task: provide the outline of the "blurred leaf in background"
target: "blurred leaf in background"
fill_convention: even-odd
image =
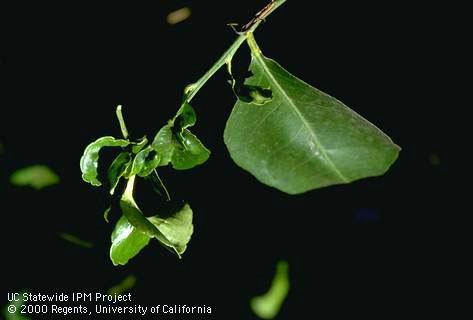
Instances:
[[[3,313],[5,317],[6,320],[30,320],[30,318],[24,316],[20,313],[21,311],[21,307],[24,303],[22,298],[20,298],[19,301],[14,301],[6,305],[3,309]],[[24,290],[19,293],[20,297],[22,297],[23,293],[27,293],[28,292]],[[14,306],[13,310],[15,310],[12,314],[11,312],[12,310],[12,306]]]
[[[115,294],[119,295],[123,294],[127,292],[135,286],[136,282],[136,277],[133,275],[128,275],[128,276],[115,286],[111,287],[108,291],[108,294],[112,295]]]
[[[12,173],[10,177],[10,183],[16,186],[28,186],[33,188],[39,190],[46,187],[58,184],[60,180],[59,176],[52,170],[48,167],[44,165],[34,165],[19,169]]]
[[[289,264],[285,261],[278,261],[276,268],[276,273],[274,277],[270,288],[265,294],[252,298],[250,302],[251,310],[259,317],[263,319],[272,319],[276,317],[289,291],[290,286],[289,273]]]
[[[174,25],[179,23],[187,19],[191,16],[191,9],[187,7],[184,7],[177,10],[173,11],[168,14],[166,19],[168,24]]]
[[[69,233],[62,232],[57,235],[62,239],[78,246],[85,248],[91,248],[93,247],[93,243],[92,242],[83,240]]]

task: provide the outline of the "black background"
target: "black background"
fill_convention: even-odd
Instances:
[[[424,7],[399,2],[351,4],[335,1],[308,6],[306,2],[290,1],[270,17],[255,35],[265,55],[273,58],[298,77],[341,100],[384,130],[404,150],[387,175],[292,196],[262,185],[232,162],[222,140],[224,125],[235,99],[222,71],[212,78],[193,101],[199,119],[194,131],[213,153],[206,164],[186,172],[162,172],[171,193],[188,201],[194,210],[195,233],[181,262],[153,242],[125,267],[113,267],[108,257],[111,228],[103,221],[102,212],[109,205],[106,191],[93,188],[80,179],[79,160],[86,144],[103,135],[121,136],[115,114],[115,105],[122,104],[129,131],[135,137],[154,134],[176,112],[183,88],[200,77],[235,38],[227,22],[247,22],[266,1],[165,1],[151,7],[141,4],[112,5],[105,7],[78,5],[37,6],[2,12],[5,16],[0,55],[0,141],[4,147],[1,161],[2,290],[30,289],[35,292],[104,291],[132,272],[138,279],[133,292],[135,301],[145,304],[205,304],[213,307],[212,319],[253,319],[247,300],[267,289],[277,260],[288,259],[291,270],[291,292],[281,311],[281,320],[303,316],[331,318],[343,313],[380,316],[412,310],[421,314],[443,308],[450,277],[442,267],[454,252],[447,246],[454,220],[442,186],[447,185],[450,162],[445,131],[439,127],[448,99],[440,95],[447,70],[438,63],[440,43],[447,38],[438,19],[440,8]],[[8,176],[15,169],[37,163],[47,164],[61,176],[61,184],[38,192],[8,185]],[[57,232],[70,232],[95,243],[94,249],[83,249],[58,239]],[[166,24],[167,13],[186,5],[192,8],[191,18],[175,26]],[[243,45],[235,62],[241,68],[246,68],[248,51]],[[428,160],[435,154],[441,162],[436,166]]]

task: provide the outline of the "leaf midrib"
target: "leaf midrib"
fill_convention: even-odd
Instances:
[[[265,60],[263,58],[262,54],[254,54],[253,52],[252,56],[256,61],[264,70],[268,76],[269,80],[276,86],[283,96],[288,102],[309,132],[312,137],[315,144],[319,149],[322,155],[326,160],[326,162],[331,168],[339,177],[343,181],[347,183],[349,180],[343,175],[330,158],[327,154],[325,149],[319,140],[316,134],[312,129],[307,121],[297,106],[291,98],[285,91],[266,64]]]

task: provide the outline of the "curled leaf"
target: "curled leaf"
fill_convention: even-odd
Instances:
[[[138,142],[134,143],[133,144],[131,148],[133,153],[136,154],[142,150],[148,142],[148,140],[145,135],[144,137],[139,140]]]
[[[95,186],[100,186],[102,183],[97,179],[98,173],[98,166],[99,154],[100,150],[104,147],[125,147],[129,145],[129,141],[121,139],[116,139],[110,136],[106,136],[98,139],[87,146],[82,157],[80,161],[80,167],[82,172],[82,176],[83,180]]]
[[[112,246],[110,250],[110,256],[112,261],[115,265],[120,264],[125,264],[141,250],[145,246],[146,246],[151,238],[155,238],[166,248],[173,252],[179,257],[183,254],[185,250],[193,232],[192,217],[192,211],[189,205],[186,204],[179,209],[164,217],[159,215],[151,217],[145,217],[133,198],[133,188],[135,176],[131,176],[129,180],[125,191],[120,201],[120,208],[122,212],[122,216],[118,222],[112,235]]]
[[[134,159],[131,171],[129,176],[135,175],[139,175],[140,177],[144,177],[148,175],[158,166],[160,162],[160,158],[155,150],[150,146],[148,146],[137,154]]]
[[[200,141],[200,140],[187,129],[183,129],[182,133],[175,134],[172,129],[171,125],[168,124],[161,129],[156,136],[152,144],[153,147],[160,156],[159,166],[164,166],[171,163],[174,169],[181,170],[190,169],[205,162],[210,157],[210,152]]]
[[[170,246],[170,244],[167,240],[165,236],[145,217],[141,210],[136,203],[133,197],[133,193],[134,183],[135,176],[131,176],[127,184],[127,187],[120,200],[120,206],[123,215],[127,218],[130,223],[140,231],[150,237],[156,238],[165,245]]]
[[[113,194],[118,183],[121,177],[123,177],[128,168],[131,164],[131,155],[127,152],[121,152],[115,159],[112,163],[108,170],[107,174],[109,182],[110,188],[110,194],[114,195]]]
[[[143,177],[150,175],[158,166],[160,162],[160,158],[157,152],[150,146],[149,145],[149,149],[147,151],[142,168],[141,169],[138,173],[138,176]]]
[[[176,116],[174,121],[177,121],[178,123],[179,128],[182,130],[192,126],[195,125],[197,118],[196,120],[196,115],[195,111],[192,106],[188,103],[184,103],[179,110]]]
[[[129,222],[125,216],[122,216],[116,224],[111,236],[112,244],[110,250],[110,257],[114,265],[125,265],[128,261],[139,253],[150,241],[150,237],[140,231]]]
[[[176,211],[171,215],[165,218],[156,215],[147,219],[156,226],[167,239],[169,244],[167,246],[171,246],[180,257],[185,251],[193,233],[193,223],[192,225],[193,214],[192,210],[187,203],[183,207]]]

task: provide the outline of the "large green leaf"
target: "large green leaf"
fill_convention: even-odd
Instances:
[[[171,216],[164,218],[157,215],[147,219],[154,224],[167,239],[171,246],[180,257],[185,251],[193,233],[193,223],[192,225],[193,214],[192,210],[188,204],[185,204],[182,208],[173,213]]]
[[[97,178],[98,173],[97,171],[98,167],[99,153],[102,147],[124,147],[129,145],[129,141],[121,139],[116,139],[111,136],[106,136],[98,139],[87,146],[85,150],[83,155],[80,160],[80,167],[82,172],[82,176],[83,180],[95,186],[100,186],[101,182]]]
[[[311,86],[287,72],[276,62],[263,56],[258,50],[253,50],[250,70],[254,75],[244,82],[249,88],[259,87],[265,90],[269,88],[272,92],[272,99],[261,104],[261,99],[256,99],[258,103],[246,102],[239,99],[234,107],[226,125],[224,136],[225,142],[232,158],[240,166],[251,173],[260,181],[290,194],[296,194],[335,184],[347,183],[362,178],[381,175],[386,172],[397,157],[400,149],[393,141],[379,129],[339,101]]]
[[[60,182],[60,178],[53,170],[48,167],[44,165],[35,165],[19,169],[12,173],[10,177],[10,181],[13,185],[20,186],[29,186],[39,190],[43,188],[57,184]]]
[[[250,304],[253,311],[257,316],[263,319],[274,319],[279,312],[283,303],[286,298],[290,288],[289,271],[289,264],[285,261],[279,261],[276,267],[276,273],[269,289],[265,294],[252,298]]]
[[[110,250],[110,257],[114,265],[125,265],[128,261],[139,253],[150,241],[150,237],[139,231],[129,222],[127,218],[123,215],[118,221],[112,233],[112,244]]]

